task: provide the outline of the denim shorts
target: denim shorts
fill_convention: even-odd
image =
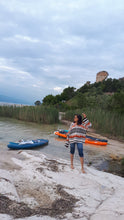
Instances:
[[[77,145],[78,152],[80,157],[83,157],[84,156],[83,151],[83,143],[71,143],[70,146],[70,153],[73,154],[75,153],[75,145]]]

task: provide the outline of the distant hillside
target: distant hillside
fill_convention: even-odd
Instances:
[[[19,99],[15,99],[15,98],[3,95],[0,95],[0,102],[10,103],[21,104],[26,104],[25,101]]]
[[[69,87],[64,89],[62,93],[59,95],[54,96],[52,95],[47,95],[43,100],[43,105],[53,105],[60,110],[64,110],[84,108],[85,107],[94,108],[98,107],[103,109],[115,111],[124,112],[124,80],[120,79],[113,79],[109,78],[106,80],[101,81],[103,82],[96,82],[91,84],[89,83],[84,84],[82,87],[76,90],[74,87]]]

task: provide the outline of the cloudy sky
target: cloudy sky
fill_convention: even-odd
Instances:
[[[124,76],[124,63],[123,59],[124,51],[124,0],[117,0],[49,0],[0,0],[0,94],[20,99],[28,103],[33,103],[38,99],[42,100],[43,97],[48,94],[59,94],[66,86],[75,86],[77,89],[87,81],[95,82],[97,72],[104,70],[108,71],[111,78],[119,78]]]

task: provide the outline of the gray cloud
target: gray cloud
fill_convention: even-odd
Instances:
[[[123,58],[124,45],[123,42],[124,32],[123,27],[124,19],[123,15],[124,5],[123,0],[114,1],[108,0],[95,1],[77,0],[59,0],[49,0],[43,1],[25,0],[19,1],[15,0],[11,1],[8,0],[4,1],[0,0],[0,83],[1,81],[0,93],[7,95],[16,96],[32,103],[37,99],[41,99],[46,95],[50,93],[55,94],[59,92],[68,85],[77,87],[78,88],[88,80],[94,82],[95,80],[96,73],[101,70],[107,70],[112,78],[118,78],[123,76],[123,71],[124,67]]]

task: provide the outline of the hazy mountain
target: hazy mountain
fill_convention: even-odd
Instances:
[[[11,97],[3,95],[0,95],[0,102],[10,103],[21,104],[29,104],[27,103],[26,102],[26,101],[19,99],[18,99]]]

